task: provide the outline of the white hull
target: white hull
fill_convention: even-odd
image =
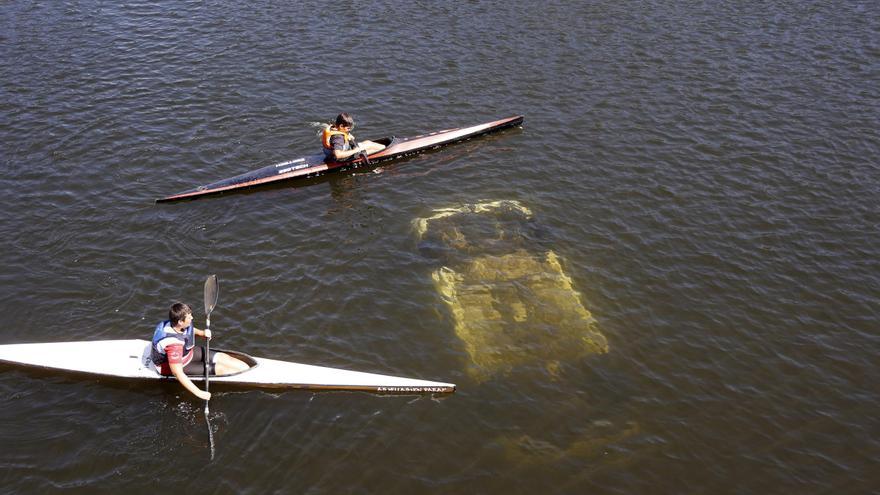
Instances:
[[[150,359],[150,341],[137,339],[121,340],[91,341],[0,345],[0,361],[49,369],[129,379],[154,380],[175,380],[175,378],[162,376],[156,370]],[[318,390],[349,390],[393,394],[448,393],[454,392],[455,384],[343,370],[254,357],[236,352],[225,351],[253,365],[249,370],[235,375],[211,376],[211,384],[226,384],[265,388],[288,388]],[[190,377],[195,381],[201,381],[204,377]]]

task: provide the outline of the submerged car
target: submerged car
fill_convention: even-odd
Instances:
[[[434,210],[430,215],[413,221],[420,250],[438,261],[439,265],[432,274],[434,285],[450,313],[456,334],[463,342],[471,361],[468,372],[479,381],[521,366],[540,365],[554,375],[562,361],[575,359],[586,355],[608,353],[608,343],[565,271],[559,256],[542,241],[530,210],[517,201],[492,201]]]

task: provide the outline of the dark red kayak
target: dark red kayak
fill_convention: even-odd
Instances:
[[[314,177],[337,171],[347,170],[401,158],[512,127],[522,125],[524,116],[515,116],[474,126],[446,130],[408,138],[392,137],[372,140],[387,147],[383,150],[368,156],[366,161],[363,157],[352,160],[340,162],[326,160],[323,152],[309,156],[264,167],[244,174],[218,181],[156,200],[158,202],[167,202],[193,198],[289,180]]]

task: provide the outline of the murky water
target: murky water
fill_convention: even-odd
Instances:
[[[326,4],[202,2],[8,2],[0,6],[0,136],[2,151],[0,308],[6,319],[0,343],[146,337],[176,299],[199,307],[205,275],[218,273],[221,297],[211,319],[215,345],[279,359],[458,383],[452,397],[382,397],[365,394],[219,390],[210,406],[217,456],[211,462],[202,405],[172,383],[158,387],[0,367],[0,486],[9,493],[153,493],[160,485],[208,493],[868,493],[880,489],[877,406],[880,257],[880,18],[871,2],[625,2],[525,4],[520,2],[366,3],[336,10]],[[331,119],[341,110],[355,114],[358,137],[407,136],[524,113],[525,126],[357,174],[176,204],[153,204],[157,197],[312,152],[319,145],[312,122]],[[483,216],[442,238],[420,239],[412,223],[446,209],[514,201],[532,214],[521,228],[506,214]],[[466,286],[486,304],[459,300],[461,308],[493,308],[480,318],[459,318],[445,288]],[[606,345],[583,347],[583,335],[602,336]]]
[[[463,342],[470,358],[470,373],[478,382],[525,364],[544,363],[548,372],[555,375],[563,361],[574,360],[589,353],[608,353],[607,339],[596,327],[596,321],[585,307],[554,251],[541,249],[539,239],[529,239],[527,232],[535,229],[532,211],[515,201],[497,201],[465,205],[457,208],[440,208],[428,217],[414,221],[422,252],[438,251],[439,268],[432,273],[432,279],[454,322],[455,333]]]

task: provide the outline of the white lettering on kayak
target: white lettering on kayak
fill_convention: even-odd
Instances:
[[[308,167],[308,163],[304,163],[306,158],[302,158],[279,163],[275,165],[278,174],[281,174],[300,169]],[[299,164],[297,165],[288,167],[288,166],[295,164]],[[288,168],[280,168],[282,167],[286,167]]]
[[[282,169],[277,170],[277,174],[282,174],[296,170],[297,170],[309,167],[309,163],[304,163],[297,165]]]
[[[428,387],[410,386],[381,386],[376,388],[378,392],[402,392],[407,393],[430,392],[442,393],[448,391],[448,389],[444,387],[438,387],[432,386]]]
[[[282,167],[295,163],[304,162],[306,158],[301,158],[299,159],[298,159],[282,162],[275,165],[276,168]]]

